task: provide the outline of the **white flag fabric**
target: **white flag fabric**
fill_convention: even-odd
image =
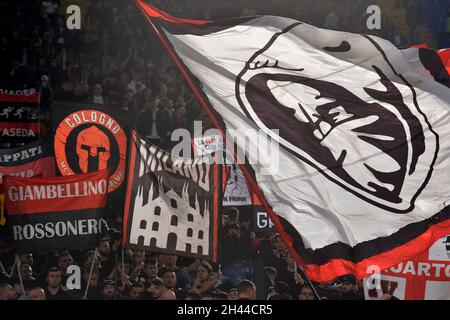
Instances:
[[[295,251],[295,256],[312,280],[327,281],[344,274],[354,274],[360,280],[377,268],[383,270],[409,258],[431,246],[436,240],[450,232],[449,211],[445,209],[450,201],[450,138],[450,90],[427,75],[421,74],[399,49],[386,40],[372,36],[325,30],[291,19],[272,16],[259,16],[212,22],[192,21],[173,18],[139,1],[141,7],[180,61],[224,126],[224,130],[236,141],[243,132],[248,139],[247,143],[238,143],[238,148],[253,160],[248,167],[268,203],[282,222],[276,226]],[[278,153],[269,153],[259,145],[257,137],[261,131],[270,138],[270,150],[279,149]],[[257,154],[248,154],[248,150],[258,150]]]

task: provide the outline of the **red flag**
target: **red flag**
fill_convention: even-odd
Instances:
[[[364,283],[365,291],[365,296],[367,300],[378,300],[382,298],[384,294],[389,294],[401,300],[446,300],[450,299],[450,234],[439,239],[427,250],[421,253],[417,256],[403,262],[389,269],[382,271],[379,275],[367,278]]]
[[[105,230],[105,217],[103,209],[106,205],[108,186],[109,171],[105,170],[88,174],[49,178],[30,178],[6,177],[3,188],[6,196],[6,206],[11,234],[17,250],[21,252],[46,252],[64,249],[85,249],[95,247],[100,236]]]

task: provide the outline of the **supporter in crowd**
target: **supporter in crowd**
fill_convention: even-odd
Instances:
[[[61,272],[64,278],[65,276],[66,278],[67,271],[67,267],[73,264],[74,261],[72,256],[71,255],[68,251],[63,251],[58,255],[57,262],[57,266],[58,268]]]
[[[32,300],[46,300],[46,298],[45,291],[40,287],[33,287],[28,290],[28,295],[31,299]]]
[[[110,280],[105,280],[103,283],[101,291],[101,296],[102,300],[112,300],[114,299],[115,285],[114,281]]]
[[[289,295],[290,289],[289,285],[285,282],[281,281],[277,281],[274,287],[275,294],[270,297],[269,300],[292,300],[292,298],[290,294]]]
[[[146,297],[151,300],[156,300],[160,298],[162,294],[165,289],[164,280],[160,279],[162,278],[157,277],[151,281],[149,286],[147,287],[146,292]]]
[[[275,285],[275,280],[277,276],[277,270],[273,267],[265,267],[265,270],[270,281],[272,285]]]
[[[128,295],[129,299],[135,300],[139,300],[143,294],[145,288],[143,284],[141,282],[133,281],[132,280],[132,285],[129,290]]]
[[[248,280],[242,280],[238,285],[238,290],[239,300],[255,300],[256,298],[256,287],[254,283]]]
[[[161,294],[158,299],[159,300],[177,300],[176,294],[172,291],[168,289],[163,289],[162,293]]]
[[[363,296],[360,295],[362,294],[358,294],[359,289],[356,285],[356,281],[354,277],[355,276],[347,275],[349,276],[344,276],[338,279],[338,283],[337,290],[339,294],[338,299],[339,300],[363,300]]]
[[[11,285],[7,283],[0,283],[0,300],[15,300],[17,297],[17,295],[15,291]]]
[[[249,276],[250,272],[250,265],[249,263],[251,258],[250,241],[249,235],[245,238],[243,238],[240,225],[236,223],[232,223],[226,226],[226,235],[223,240],[222,249],[222,258],[224,263],[223,274],[224,283],[225,282],[232,286],[236,286],[239,282],[241,280]]]
[[[106,106],[110,106],[109,100],[103,95],[102,90],[102,85],[99,83],[94,84],[93,93],[87,100],[87,102]]]
[[[191,281],[190,277],[186,271],[179,267],[177,265],[178,256],[173,254],[167,254],[165,257],[165,264],[164,266],[165,268],[174,272],[177,279],[177,283],[178,287],[185,289],[189,289]],[[161,272],[158,276],[162,276]]]
[[[314,294],[312,289],[311,287],[307,285],[304,285],[300,288],[298,296],[298,300],[315,300]]]
[[[144,268],[139,278],[139,281],[143,283],[147,286],[151,283],[150,282],[158,276],[158,266],[157,261],[155,257],[148,257],[144,263]]]
[[[165,267],[162,270],[161,275],[162,273],[162,279],[164,280],[165,288],[171,290],[175,292],[178,288],[177,283],[177,277],[174,271],[171,270]]]
[[[229,290],[227,296],[228,294],[228,300],[238,300],[239,298],[239,292],[237,288],[233,288]]]
[[[212,272],[212,266],[206,261],[201,261],[199,265],[197,267],[197,272],[195,277],[192,282],[191,287],[193,291],[201,293],[205,291],[205,287],[208,279],[209,274]]]
[[[334,279],[333,281],[325,282],[318,284],[317,283],[316,289],[320,297],[320,298],[330,300],[337,300],[339,295],[336,289],[335,283]]]
[[[46,279],[47,283],[47,287],[45,289],[46,300],[69,300],[71,297],[69,293],[63,290],[62,286],[62,282],[63,278],[62,275],[62,271],[57,267],[53,267],[48,270]]]
[[[23,283],[25,288],[32,287],[32,286],[37,284],[37,282],[36,278],[33,277],[33,272],[31,266],[27,264],[21,264],[20,269],[20,271]]]
[[[100,300],[102,296],[102,291],[101,293],[102,286],[100,278],[100,274],[98,270],[94,268],[89,281],[88,283],[90,269],[88,266],[84,271],[84,282],[81,289],[81,293],[84,295],[87,289],[87,293],[86,298],[89,300]],[[90,286],[87,288],[88,284]]]

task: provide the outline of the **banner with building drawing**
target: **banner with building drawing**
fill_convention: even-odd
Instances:
[[[130,248],[163,252],[216,261],[217,255],[218,222],[220,197],[221,181],[219,166],[209,162],[207,158],[199,158],[194,160],[184,159],[173,159],[170,154],[160,149],[133,132],[131,144],[127,191],[124,215],[123,238],[123,245]]]

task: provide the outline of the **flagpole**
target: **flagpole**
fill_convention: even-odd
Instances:
[[[90,272],[88,278],[86,289],[84,294],[83,299],[87,299],[88,289],[89,291],[91,277],[93,272],[93,270],[97,255],[97,249],[95,249],[94,253],[94,257],[91,265]]]
[[[311,281],[304,270],[301,268],[303,274],[301,276],[303,277],[304,275],[304,278],[306,281],[309,287],[312,289],[313,293],[317,300],[322,300],[317,291],[315,287],[312,283]],[[297,265],[296,268],[295,272],[297,272]]]
[[[124,284],[125,275],[124,266],[124,258],[125,252],[124,248],[122,248],[121,255],[121,263],[122,265],[121,270],[122,268],[121,273],[121,280],[123,286]]]
[[[16,265],[17,267],[19,280],[22,292],[22,294],[25,294],[25,290],[22,277],[20,268],[21,266],[21,264],[20,259],[18,254],[15,255],[16,259]]]
[[[118,253],[117,250],[114,254],[115,260],[115,266],[114,271],[115,269],[114,276],[114,300],[118,299],[117,298],[117,287],[118,267]]]
[[[288,235],[282,226],[280,220],[270,207],[266,200],[262,195],[256,183],[248,171],[237,158],[234,148],[231,148],[230,152],[232,153],[233,157],[237,162],[246,179],[247,183],[253,192],[258,198],[271,219],[280,235],[285,242],[287,247],[298,264],[303,265],[302,260],[296,251],[291,241],[291,236]],[[226,135],[224,131],[221,127],[208,107],[204,99],[190,78],[182,63],[173,50],[164,36],[160,32],[152,20],[141,7],[155,34],[169,54],[169,55],[185,79],[188,85],[198,100],[200,104],[211,120],[216,128],[220,131],[226,144]],[[140,2],[136,1],[138,5],[138,7]]]
[[[260,250],[258,249],[252,260],[253,260],[253,272],[252,276],[254,285],[255,283],[256,289],[256,299],[260,299],[261,295],[259,292],[261,291],[261,286],[258,285],[259,279],[257,279],[257,271],[263,271],[260,269],[261,265],[264,270],[264,273],[266,277],[271,283],[273,285],[275,284],[269,279],[266,269],[265,271],[265,266],[264,262],[261,257]],[[267,286],[266,297],[264,300],[269,300],[270,296],[269,286],[268,288]]]

